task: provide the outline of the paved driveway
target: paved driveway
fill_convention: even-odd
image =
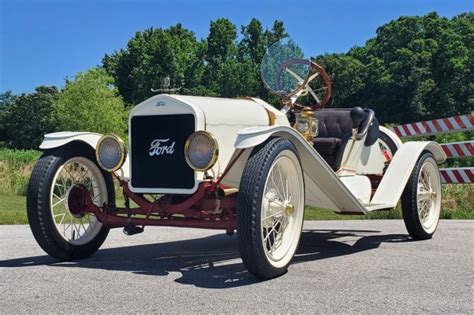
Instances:
[[[139,312],[290,312],[345,313],[350,312],[389,313],[474,313],[474,221],[442,221],[433,240],[415,242],[408,240],[402,220],[388,221],[307,221],[298,254],[288,273],[278,279],[260,282],[247,273],[239,257],[236,236],[230,237],[221,232],[191,229],[165,228],[146,228],[145,233],[127,238],[119,229],[112,232],[101,250],[89,259],[70,263],[61,263],[45,255],[35,242],[27,226],[0,226],[0,313],[35,312],[90,312],[94,313]]]

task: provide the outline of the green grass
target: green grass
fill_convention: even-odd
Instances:
[[[12,195],[0,195],[0,224],[28,224],[26,213],[26,197],[22,196]]]
[[[36,160],[40,157],[41,153],[40,151],[30,150],[19,150],[0,148],[0,193],[8,195],[26,195],[27,186],[30,175]]]

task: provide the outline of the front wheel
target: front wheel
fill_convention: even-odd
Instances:
[[[259,278],[269,279],[285,274],[297,249],[301,234],[304,216],[304,180],[301,165],[295,148],[291,142],[285,139],[275,138],[255,148],[247,162],[241,179],[237,204],[237,228],[239,239],[239,247],[242,259],[248,271]]]
[[[98,167],[93,154],[87,153],[79,148],[69,148],[69,150],[62,150],[43,155],[37,162],[33,170],[28,187],[27,200],[27,213],[30,226],[34,236],[41,248],[50,255],[61,260],[70,260],[88,257],[98,249],[107,237],[109,229],[101,224],[93,214],[74,214],[69,211],[68,204],[69,193],[74,185],[80,184],[87,188],[94,203],[100,206],[109,201],[113,202],[114,196],[113,182],[110,174],[104,172]]]
[[[415,239],[428,239],[432,237],[438,225],[441,206],[441,184],[438,166],[432,154],[426,151],[419,158],[413,170],[402,196],[402,211],[405,224],[410,235]]]

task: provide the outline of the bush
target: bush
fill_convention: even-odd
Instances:
[[[0,149],[0,194],[19,195],[26,195],[27,187],[30,175],[36,161],[41,155],[41,151],[29,150]]]
[[[77,74],[72,81],[67,80],[65,88],[60,95],[55,107],[55,112],[60,130],[79,131],[86,131],[102,133],[115,133],[124,137],[126,129],[126,111],[122,99],[118,94],[117,90],[113,85],[113,80],[102,68],[93,68],[86,72]]]

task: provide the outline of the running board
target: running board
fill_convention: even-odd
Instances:
[[[395,206],[390,204],[384,204],[380,203],[378,204],[374,204],[368,203],[370,204],[364,204],[365,207],[368,212],[379,210],[389,210],[394,209]]]

